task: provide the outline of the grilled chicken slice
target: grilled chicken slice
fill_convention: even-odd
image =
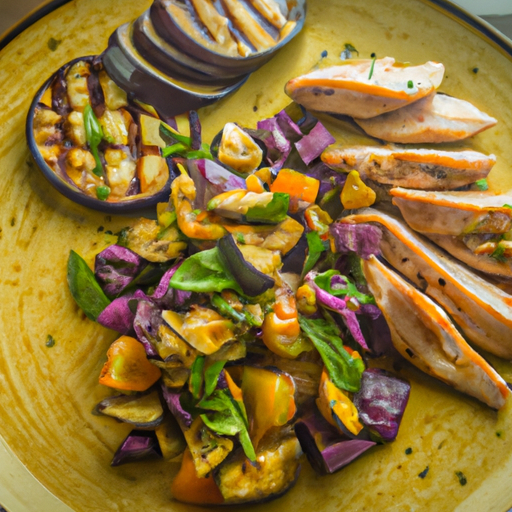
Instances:
[[[481,111],[470,103],[466,101],[442,94],[433,93],[419,101],[395,111],[383,114],[370,119],[362,118],[354,121],[369,135],[385,141],[399,143],[437,143],[463,140],[491,127],[497,124],[497,120]]]
[[[504,205],[510,205],[512,201],[512,195],[494,195],[490,193],[477,191],[453,192],[438,192],[393,188],[389,191],[393,198],[393,202],[400,210],[407,224],[413,229],[420,232],[455,236],[472,233],[504,233],[510,230],[512,226],[512,208]]]
[[[372,256],[363,265],[364,273],[370,289],[390,328],[393,344],[403,357],[423,371],[464,393],[471,395],[495,409],[501,409],[510,393],[506,383],[494,369],[477,353],[470,347],[455,327],[446,313],[433,301]]]
[[[512,360],[512,296],[478,276],[422,236],[411,229],[402,221],[391,215],[372,208],[361,209],[357,214],[343,218],[340,222],[351,223],[375,223],[382,228],[383,234],[380,248],[385,259],[397,270],[443,307],[459,326],[467,338],[478,346],[500,357]]]
[[[389,146],[376,147],[368,146],[337,147],[327,148],[320,157],[332,169],[349,171],[355,169],[363,179],[368,179],[382,184],[429,190],[450,190],[468,185],[486,177],[496,162],[494,154],[487,156],[481,153],[469,150],[461,151],[445,151],[426,149],[405,149]]]
[[[285,92],[295,101],[308,109],[347,115],[363,119],[367,119],[401,108],[430,94],[440,85],[444,75],[444,65],[432,61],[418,66],[406,66],[396,63],[393,58],[387,57],[379,60],[349,59],[342,65],[319,69],[290,80],[285,87]]]
[[[483,241],[472,250],[465,241],[465,237],[457,237],[448,235],[428,234],[428,238],[456,258],[471,267],[481,272],[493,275],[499,278],[504,278],[512,280],[512,242],[508,241],[493,240]]]

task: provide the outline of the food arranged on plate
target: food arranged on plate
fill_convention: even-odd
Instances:
[[[72,250],[68,262],[68,282],[72,295],[88,318],[121,334],[110,346],[98,381],[116,393],[97,404],[96,412],[134,426],[113,457],[112,467],[156,456],[181,463],[170,488],[174,499],[198,505],[253,503],[280,497],[296,483],[304,455],[320,475],[337,471],[376,446],[396,439],[410,393],[410,383],[379,366],[387,358],[407,360],[422,371],[495,409],[502,410],[510,393],[507,383],[478,350],[512,359],[512,296],[505,291],[512,266],[512,196],[487,191],[487,178],[497,158],[469,149],[453,150],[431,144],[467,139],[497,123],[466,100],[438,93],[446,69],[441,63],[400,64],[390,57],[367,59],[342,58],[337,66],[317,68],[282,85],[295,103],[251,127],[228,122],[212,141],[203,142],[197,109],[206,102],[187,103],[200,90],[232,91],[301,28],[305,14],[303,2],[293,8],[272,0],[233,2],[158,0],[135,22],[116,29],[103,56],[79,58],[63,67],[43,88],[29,117],[29,132],[48,167],[84,195],[102,202],[120,203],[149,197],[156,206],[156,216],[134,220],[118,234],[117,242],[95,255],[93,266]],[[351,117],[353,126],[380,140],[371,146],[350,146],[333,137],[314,111]],[[399,145],[429,143],[428,148]]]

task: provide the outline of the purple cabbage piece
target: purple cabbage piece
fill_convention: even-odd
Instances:
[[[295,143],[295,146],[305,164],[309,165],[314,160],[321,155],[325,148],[334,143],[335,143],[335,140],[321,122],[317,122],[308,135],[302,137],[302,139]]]
[[[380,244],[382,236],[382,231],[376,226],[368,224],[353,224],[335,223],[330,226],[330,233],[334,238],[337,251],[343,253],[354,252],[363,259],[367,259],[372,255],[380,256]]]
[[[137,290],[134,294],[127,295],[114,299],[109,306],[107,306],[97,318],[97,322],[106,327],[122,334],[127,334],[133,330],[133,322],[135,318],[135,313],[133,313],[129,306],[130,301],[136,300],[138,299],[147,300],[147,296],[141,290]]]
[[[397,357],[399,354],[392,342],[390,330],[385,318],[382,314],[376,318],[368,317],[364,323],[365,329],[366,339],[369,347],[374,356],[378,357],[383,356]]]
[[[161,279],[159,284],[150,298],[157,306],[163,309],[170,309],[174,310],[181,309],[190,299],[192,295],[191,292],[174,289],[169,287],[169,283],[172,277],[179,267],[181,266],[182,262],[180,262],[165,272]]]
[[[99,283],[102,287],[106,295],[111,297],[116,296],[123,291],[140,272],[146,267],[147,263],[144,259],[132,251],[124,247],[117,245],[111,245],[96,256],[95,265],[95,275]]]
[[[352,335],[355,341],[366,350],[370,350],[363,335],[355,312],[347,307],[347,301],[345,300],[330,294],[318,286],[314,281],[315,274],[311,271],[306,277],[305,282],[315,291],[317,302],[325,307],[338,313],[341,315],[346,326]]]
[[[246,183],[244,179],[234,174],[215,161],[204,159],[188,160],[188,168],[190,175],[194,182],[196,189],[196,198],[194,203],[194,207],[202,210],[206,209],[207,204],[211,198],[224,192],[239,189],[246,189]]]
[[[295,432],[303,450],[314,470],[321,474],[326,474],[333,473],[347,465],[371,447],[377,445],[373,441],[354,439],[348,439],[342,436],[321,416],[319,412],[313,410],[295,424]]]
[[[383,370],[373,368],[364,370],[362,375],[361,388],[354,396],[353,401],[359,412],[359,418],[371,431],[377,434],[385,441],[393,441],[396,437],[410,395],[410,384],[398,378]]]
[[[151,431],[145,431],[133,430],[122,443],[116,452],[111,463],[111,466],[116,466],[149,458],[161,457],[161,453],[155,433]]]
[[[257,122],[257,126],[258,130],[266,130],[272,134],[263,141],[268,149],[268,154],[267,156],[272,169],[276,171],[280,169],[286,160],[290,153],[292,148],[291,142],[287,138],[278,122],[277,117],[268,119]],[[270,155],[277,155],[272,158]]]
[[[146,300],[140,300],[138,304],[133,324],[134,329],[138,339],[143,345],[149,358],[159,358],[158,353],[152,342],[157,339],[159,328],[164,322],[161,309],[152,303]]]
[[[185,428],[189,428],[192,423],[193,419],[191,415],[186,411],[183,408],[180,401],[181,392],[176,392],[171,390],[164,385],[162,385],[163,397],[167,404],[170,411],[178,422],[180,426]]]
[[[327,165],[320,161],[314,164],[308,171],[307,175],[320,181],[319,197],[323,197],[327,193],[332,190],[333,187],[343,187],[346,180],[346,174],[337,172],[327,166]]]

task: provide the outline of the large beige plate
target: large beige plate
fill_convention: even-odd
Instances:
[[[77,309],[66,287],[65,266],[70,248],[87,255],[105,243],[105,230],[116,231],[127,223],[127,219],[107,217],[75,205],[60,197],[44,180],[29,158],[24,132],[25,115],[34,92],[49,74],[74,57],[101,52],[115,27],[139,15],[149,4],[149,0],[77,0],[67,3],[25,31],[0,53],[1,94],[0,99],[0,298],[0,502],[13,512],[114,511],[184,511],[190,508],[172,501],[168,486],[177,468],[175,463],[140,463],[110,469],[112,454],[129,430],[122,425],[90,414],[94,404],[109,391],[97,384],[97,377],[114,334],[87,320]],[[377,448],[334,476],[316,477],[306,465],[295,489],[280,500],[251,510],[338,511],[504,511],[512,506],[512,413],[509,409],[498,414],[421,374],[404,363],[400,373],[412,380],[412,394],[397,441]],[[306,27],[300,37],[257,73],[233,97],[201,112],[207,142],[229,120],[252,126],[261,117],[272,115],[289,103],[282,90],[286,80],[311,68],[326,49],[331,56],[339,54],[346,42],[355,45],[362,57],[391,55],[398,60],[420,63],[430,59],[444,62],[448,71],[442,90],[470,100],[500,121],[497,127],[471,140],[472,146],[499,156],[490,181],[495,188],[512,189],[512,109],[509,96],[512,89],[512,61],[505,51],[433,3],[418,0],[310,0]],[[53,349],[44,345],[49,334],[57,341]],[[468,478],[464,487],[456,474],[459,470]],[[59,43],[53,52],[47,43],[51,37]],[[352,137],[332,125],[339,137]],[[426,478],[417,476],[428,467]]]

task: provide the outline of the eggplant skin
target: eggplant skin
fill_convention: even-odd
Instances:
[[[240,449],[231,458],[221,465],[216,474],[215,479],[224,498],[224,505],[263,503],[280,497],[294,486],[300,473],[300,463],[299,459],[302,453],[299,441],[293,434],[280,441],[280,445],[258,451],[256,462],[252,465]]]

